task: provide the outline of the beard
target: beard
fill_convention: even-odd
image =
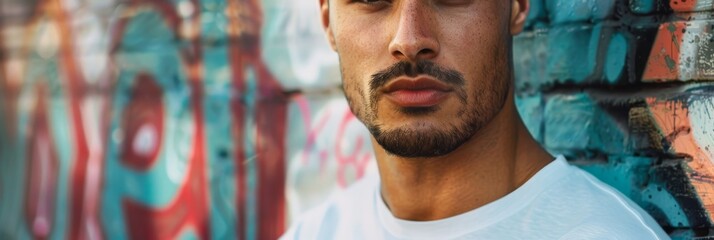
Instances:
[[[430,61],[422,60],[415,63],[405,62],[400,62],[372,75],[369,84],[369,91],[365,91],[356,84],[346,84],[359,82],[345,79],[343,68],[343,79],[348,80],[342,85],[350,108],[359,120],[363,122],[377,142],[387,153],[406,158],[424,158],[444,156],[454,151],[468,141],[497,115],[503,107],[506,101],[510,87],[510,79],[498,74],[495,69],[505,70],[502,68],[484,68],[483,84],[473,85],[479,87],[468,94],[466,87],[466,81],[460,72],[438,66]],[[460,103],[454,116],[440,113],[440,106],[424,107],[400,107],[396,109],[401,115],[417,117],[431,117],[439,119],[438,123],[418,122],[407,124],[392,123],[393,127],[387,127],[385,123],[378,118],[378,103],[381,97],[378,89],[393,79],[402,76],[414,77],[419,75],[427,75],[452,86]]]

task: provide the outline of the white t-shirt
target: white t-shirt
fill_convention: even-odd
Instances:
[[[280,239],[467,239],[670,239],[659,225],[642,209],[616,190],[598,180],[588,173],[567,163],[563,156],[558,156],[554,161],[542,169],[518,189],[495,201],[465,213],[444,219],[432,221],[408,221],[399,219],[393,216],[381,198],[378,177],[374,175],[365,177],[340,195],[336,195],[323,205],[306,213]]]

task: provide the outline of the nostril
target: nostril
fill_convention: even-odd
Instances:
[[[394,51],[393,50],[392,55],[398,58],[407,57],[400,51]]]
[[[435,51],[431,49],[425,48],[427,49],[423,49],[419,51],[417,55],[422,56],[431,56],[435,55]]]
[[[432,49],[428,48],[425,48],[421,50],[416,55],[420,58],[431,58],[435,56],[436,56],[436,51],[435,51]]]
[[[428,58],[432,58],[436,56],[436,51],[433,50],[428,48],[423,49],[418,51],[411,51],[411,54],[407,54],[406,55],[404,51],[393,51],[391,54],[397,58],[404,58],[412,60],[419,59]],[[413,53],[416,52],[416,54]]]
[[[429,46],[419,46],[422,45],[428,45],[424,43],[415,43],[413,44],[407,44],[395,45],[391,47],[391,55],[398,59],[412,60],[433,58],[438,55],[438,50],[437,52],[438,47],[436,48]]]

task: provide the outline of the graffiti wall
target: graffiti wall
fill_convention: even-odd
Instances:
[[[0,8],[0,239],[273,239],[281,234],[296,216],[353,183],[362,176],[376,171],[367,130],[351,113],[341,92],[337,55],[328,48],[319,23],[317,0],[2,0]],[[652,214],[673,238],[688,239],[714,235],[714,83],[714,19],[714,3],[702,0],[534,0],[526,31],[514,39],[518,108],[532,133],[552,152],[566,154],[570,160],[620,190]]]
[[[714,235],[714,118],[714,85],[710,84],[714,77],[714,22],[711,18],[714,8],[712,1],[658,0],[587,0],[583,1],[541,0],[532,2],[527,31],[514,39],[514,56],[517,77],[518,107],[531,132],[552,152],[566,154],[570,160],[627,195],[649,212],[675,239],[687,239]]]

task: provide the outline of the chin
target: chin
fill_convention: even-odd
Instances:
[[[437,106],[433,106],[429,107],[400,107],[398,108],[398,112],[404,115],[411,116],[427,116],[435,114],[439,114],[438,113],[441,108]]]
[[[450,121],[456,120],[453,118],[448,118],[432,116],[424,116],[420,117],[414,117],[404,118],[393,121],[385,122],[379,126],[385,131],[401,130],[402,131],[412,131],[422,133],[427,133],[437,131],[445,131],[449,130],[447,126],[451,126],[456,125]]]
[[[472,128],[460,126],[453,122],[444,122],[444,120],[459,121],[455,118],[446,119],[440,118],[412,118],[404,120],[384,121],[377,124],[365,124],[375,140],[388,154],[407,158],[427,158],[443,156],[449,154],[468,140],[473,134]]]

